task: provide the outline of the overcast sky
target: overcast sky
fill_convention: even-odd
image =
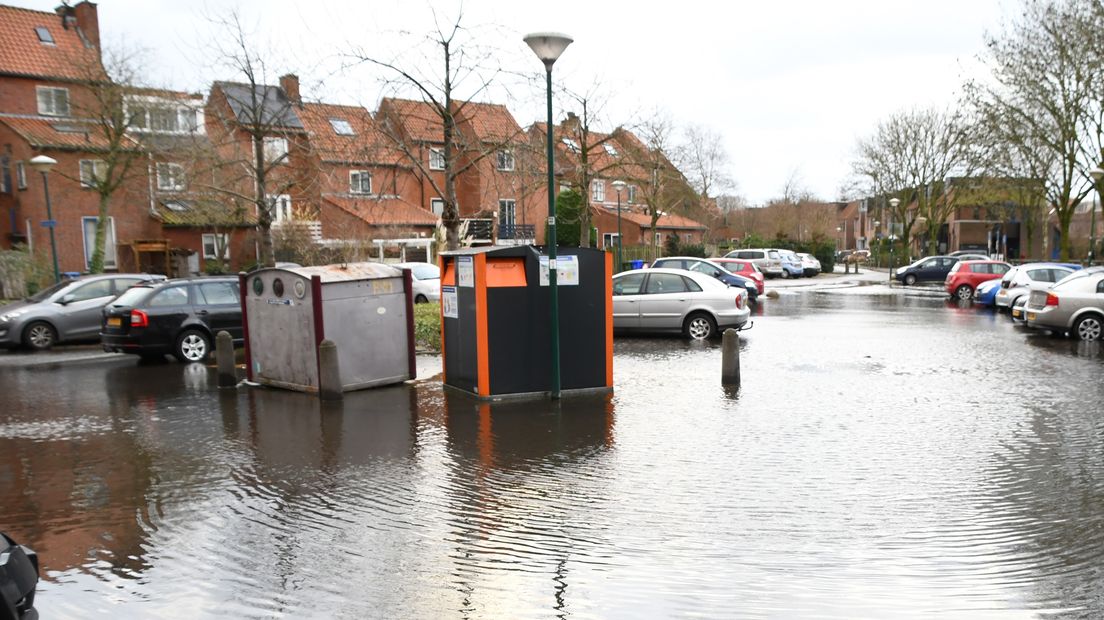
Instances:
[[[552,30],[569,34],[576,40],[554,68],[557,85],[595,95],[603,128],[640,122],[661,109],[679,125],[698,124],[722,133],[731,159],[731,172],[740,193],[756,204],[778,195],[792,174],[820,198],[833,199],[846,179],[855,141],[891,112],[910,106],[954,103],[964,77],[976,74],[986,32],[998,30],[1005,16],[1018,9],[1018,0],[798,0],[705,2],[684,1],[647,7],[641,3],[568,0],[545,3],[470,0],[463,5],[466,34],[458,39],[475,50],[475,41],[496,49],[493,64],[510,73],[497,76],[502,87],[483,96],[508,104],[523,127],[544,117],[541,84],[527,85],[516,73],[539,75],[543,68],[520,39],[527,32]],[[100,0],[100,30],[106,42],[146,48],[153,85],[204,92],[211,80],[237,77],[213,64],[210,42],[227,39],[210,21],[236,8],[258,48],[270,50],[272,78],[288,70],[300,74],[305,98],[374,107],[381,95],[397,93],[382,82],[383,71],[365,65],[343,69],[347,56],[357,48],[375,57],[415,63],[410,51],[433,26],[433,12],[444,25],[455,17],[459,3],[394,0],[351,2],[272,0],[228,0],[207,3],[158,0]],[[0,0],[40,10],[52,10],[58,1]],[[561,118],[567,99],[558,98],[555,114]],[[474,81],[468,80],[458,94],[466,97]]]

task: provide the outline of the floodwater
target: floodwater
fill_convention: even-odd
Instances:
[[[958,617],[967,618],[1102,617],[1104,611],[1104,356],[1098,343],[1077,343],[1026,332],[1002,316],[933,299],[805,292],[763,302],[742,342],[743,385],[737,392],[720,387],[720,343],[690,343],[674,338],[624,338],[615,343],[615,394],[560,401],[485,404],[441,388],[439,380],[350,394],[343,403],[322,407],[311,396],[261,389],[216,390],[212,371],[197,365],[139,365],[133,361],[0,371],[0,528],[39,552],[45,575],[36,601],[43,618],[479,618]]]

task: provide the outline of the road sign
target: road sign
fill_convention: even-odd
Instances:
[[[40,225],[45,228],[56,228],[56,220],[50,219],[52,220],[45,220],[41,221]]]

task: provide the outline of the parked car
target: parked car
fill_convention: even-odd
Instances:
[[[134,285],[147,281],[164,280],[165,276],[146,274],[99,274],[62,281],[23,300],[0,308],[0,346],[11,348],[22,346],[35,350],[47,350],[56,344],[73,341],[95,340],[99,331],[101,311],[104,305]]]
[[[853,250],[845,257],[845,261],[851,263],[859,263],[867,261],[870,257],[870,253],[869,250]]]
[[[169,352],[182,362],[198,362],[206,360],[211,352],[215,334],[224,330],[230,333],[236,345],[243,343],[244,333],[237,277],[201,277],[165,281],[160,283],[135,286],[103,308],[100,335],[104,350],[136,354],[148,359],[159,359]]]
[[[680,269],[704,273],[717,279],[729,286],[746,288],[749,301],[756,302],[759,293],[757,284],[750,278],[732,273],[710,260],[694,257],[666,257],[654,260],[652,267]]]
[[[989,280],[978,285],[974,293],[974,304],[979,306],[990,307],[994,307],[996,297],[1001,288],[1001,280]]]
[[[1024,309],[1027,301],[1030,295],[1026,295],[1019,298],[1014,302],[1011,308],[1011,316],[1014,321],[1023,321],[1026,319]]]
[[[622,272],[613,277],[613,325],[615,329],[654,332],[682,332],[688,339],[703,340],[715,336],[723,329],[745,327],[750,314],[745,289],[726,286],[723,282],[703,273],[676,269],[654,268]]]
[[[801,260],[794,251],[778,249],[773,251],[777,252],[780,258],[783,270],[782,278],[799,277],[804,276],[804,268]]]
[[[755,263],[766,276],[770,278],[777,277],[782,277],[784,271],[782,265],[781,258],[776,250],[760,249],[743,249],[732,251],[726,254],[724,258],[734,258],[744,260],[749,260]]]
[[[713,258],[712,261],[732,273],[753,279],[757,286],[757,293],[761,295],[765,293],[765,276],[759,268],[754,262],[740,259],[722,258]]]
[[[418,262],[397,263],[393,266],[402,269],[410,269],[412,274],[413,294],[415,303],[424,303],[440,300],[440,270],[438,266],[430,263]]]
[[[1100,340],[1104,331],[1104,267],[1094,267],[1075,272],[1056,283],[1048,290],[1036,290],[1031,292],[1024,309],[1027,323],[1031,327],[1045,329],[1059,333],[1067,333],[1080,340]]]
[[[899,281],[910,286],[920,282],[945,282],[947,275],[955,264],[960,260],[987,260],[986,256],[972,255],[963,255],[958,257],[946,256],[933,256],[919,259],[911,264],[897,269],[894,277]]]
[[[1011,265],[1000,261],[984,260],[960,260],[953,265],[945,280],[945,288],[949,295],[963,301],[972,299],[975,289],[983,282],[991,280],[998,280],[1011,269]]]
[[[988,258],[987,252],[983,250],[972,250],[969,249],[965,250],[959,250],[948,253],[948,256],[957,257],[969,256],[975,259],[982,260],[975,257],[981,257]]]
[[[1001,278],[1001,287],[996,296],[995,303],[996,307],[1010,309],[1019,298],[1028,296],[1032,290],[1044,290],[1081,267],[1057,263],[1031,263],[1014,267]]]
[[[797,253],[797,255],[801,260],[802,265],[805,277],[813,277],[820,274],[822,270],[822,266],[819,260],[811,254],[807,253]]]

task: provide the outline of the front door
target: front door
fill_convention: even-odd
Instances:
[[[102,308],[115,296],[111,279],[104,278],[81,285],[58,301],[63,302],[59,311],[60,318],[58,327],[60,340],[95,338],[99,331],[102,319]]]
[[[651,273],[646,283],[645,292],[640,301],[640,328],[650,330],[658,330],[677,329],[681,328],[682,313],[688,302],[688,288],[683,277],[677,274],[669,273]]]
[[[646,272],[640,271],[622,275],[615,279],[613,285],[613,321],[615,329],[630,329],[639,327],[639,316],[640,300]]]

